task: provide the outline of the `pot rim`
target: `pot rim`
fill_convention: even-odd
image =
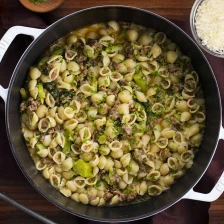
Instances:
[[[151,216],[161,212],[175,204],[183,198],[199,181],[202,177],[206,171],[208,167],[211,162],[216,150],[219,138],[219,133],[217,136],[212,154],[210,158],[203,171],[197,179],[195,183],[186,190],[177,198],[172,202],[167,205],[165,205],[158,209],[153,212],[153,214],[149,213],[142,215],[134,217],[126,217],[111,219],[92,217],[78,213],[75,211],[62,205],[55,199],[44,193],[41,188],[40,188],[34,183],[32,179],[25,170],[17,157],[16,152],[12,143],[10,132],[8,113],[9,109],[9,101],[12,88],[17,72],[27,54],[32,48],[39,40],[43,36],[50,30],[54,28],[55,25],[68,18],[81,13],[97,9],[104,8],[127,8],[145,13],[150,14],[156,17],[165,21],[173,26],[180,32],[186,36],[194,45],[200,53],[208,65],[215,83],[217,91],[219,98],[219,110],[220,114],[219,121],[220,125],[219,126],[219,131],[220,133],[222,114],[222,110],[220,93],[216,78],[209,62],[202,51],[191,37],[184,31],[178,26],[169,20],[159,15],[148,10],[130,6],[118,5],[105,5],[101,6],[96,6],[80,10],[72,13],[58,20],[46,28],[43,33],[42,33],[30,44],[21,57],[16,66],[11,77],[8,89],[9,89],[8,96],[6,103],[6,119],[5,117],[7,134],[9,141],[10,147],[12,151],[16,161],[22,172],[31,185],[45,198],[49,201],[54,205],[67,212],[73,215],[90,220],[94,221],[105,222],[122,222],[133,221],[143,219]]]

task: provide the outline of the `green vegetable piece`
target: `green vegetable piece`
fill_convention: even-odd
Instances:
[[[140,69],[143,67],[141,65],[137,64],[135,68],[135,72],[136,74],[140,72]]]
[[[123,46],[121,45],[113,45],[115,46],[111,46],[107,47],[105,51],[108,53],[112,53],[121,51],[123,48]]]
[[[132,167],[132,163],[130,163],[127,165],[127,169],[130,170]]]
[[[111,168],[110,166],[109,171],[109,180],[115,173],[115,172],[112,166]]]
[[[154,181],[156,181],[157,180],[155,176],[151,176],[150,178],[149,176],[149,180]]]
[[[74,131],[72,130],[66,130],[65,134],[66,138],[67,136],[69,141],[74,141],[75,140],[74,135]]]
[[[46,146],[42,145],[44,144],[38,143],[35,145],[35,148],[39,151],[43,149],[46,149]]]
[[[76,175],[79,175],[86,178],[92,178],[93,176],[92,168],[90,164],[81,159],[80,159],[73,164],[73,169]]]
[[[99,188],[101,186],[101,182],[98,180],[95,186],[97,188]]]
[[[94,56],[94,50],[91,46],[87,45],[85,45],[83,52],[86,57],[91,58]]]
[[[59,95],[59,90],[58,90],[55,82],[51,82],[47,83],[44,83],[43,85],[46,90],[51,93],[51,95],[55,98],[57,98]],[[63,94],[65,92],[62,92],[62,96]]]
[[[159,72],[157,71],[155,71],[150,74],[150,75],[154,76],[158,76],[159,74]]]
[[[74,141],[74,132],[70,130],[66,130],[65,135],[64,133],[65,139],[65,143],[62,151],[64,152],[62,153],[69,153],[71,148],[72,141]]]
[[[69,141],[66,137],[65,139],[65,143],[62,151],[64,152],[62,153],[69,153],[70,152],[71,142],[72,141]]]
[[[143,102],[145,103],[141,103],[144,107],[145,112],[146,110],[148,122],[153,119],[159,118],[158,117],[159,115],[152,112],[151,105],[149,102]]]
[[[107,136],[104,134],[100,136],[99,135],[98,141],[100,144],[104,144],[106,141]]]
[[[64,46],[62,47],[57,49],[52,52],[51,55],[62,55],[65,51],[66,47]]]
[[[94,92],[97,92],[98,82],[97,78],[95,77],[97,76],[88,75],[88,80],[91,86],[93,86],[95,90]]]
[[[105,180],[107,184],[110,184],[110,181],[109,174],[106,174],[104,177],[104,182]]]
[[[85,55],[90,58],[94,56],[94,54],[93,50],[89,49],[85,52]]]
[[[134,73],[133,78],[136,84],[140,87],[143,92],[145,92],[147,89],[147,84],[146,80],[143,79],[143,75],[139,74],[135,74]]]
[[[117,38],[120,40],[124,39],[126,37],[126,33],[125,29],[122,29],[120,33],[118,34]]]
[[[128,188],[124,190],[123,193],[128,195],[132,192],[131,189]]]
[[[180,120],[180,114],[176,114],[178,113],[174,114],[174,117],[178,120]]]
[[[46,56],[41,59],[40,60],[37,64],[37,67],[41,67],[47,64],[47,61],[50,59],[48,58],[50,57]]]
[[[26,90],[23,88],[20,89],[20,95],[21,93],[22,100],[26,100],[28,98],[27,95]]]
[[[38,84],[37,86],[38,88],[38,95],[40,99],[42,104],[44,103],[44,100],[46,96],[45,95],[44,89],[42,84]]]

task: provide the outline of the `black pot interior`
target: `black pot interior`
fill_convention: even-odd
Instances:
[[[32,44],[22,57],[15,70],[10,85],[10,89],[7,104],[7,127],[12,150],[17,161],[24,174],[33,186],[44,196],[53,203],[63,209],[69,212],[84,218],[100,221],[125,221],[138,219],[150,216],[170,206],[176,202],[191,189],[204,173],[215,151],[219,133],[221,112],[220,100],[218,88],[212,71],[207,61],[197,46],[185,33],[172,23],[161,17],[146,11],[128,7],[112,6],[108,7],[99,7],[86,10],[67,16],[51,26]],[[20,121],[19,106],[21,101],[19,91],[25,80],[30,66],[33,65],[43,52],[55,41],[69,32],[85,25],[110,20],[121,20],[154,28],[159,31],[165,32],[170,39],[178,44],[184,53],[192,59],[192,63],[195,69],[199,74],[205,98],[207,115],[205,132],[203,141],[199,151],[196,156],[193,167],[181,178],[171,188],[168,192],[164,193],[160,196],[138,204],[128,206],[108,208],[110,207],[95,207],[78,203],[63,196],[48,183],[36,169],[32,160],[29,155],[23,138],[20,132]]]

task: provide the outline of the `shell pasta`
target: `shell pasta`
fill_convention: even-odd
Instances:
[[[160,194],[165,191],[193,165],[193,160],[202,140],[206,117],[205,110],[205,105],[198,75],[192,66],[189,58],[183,54],[178,46],[167,38],[166,34],[150,28],[124,22],[110,21],[106,23],[94,24],[74,31],[56,42],[44,53],[39,61],[30,69],[26,83],[20,91],[22,99],[20,107],[21,115],[21,130],[36,168],[50,184],[66,197],[70,197],[74,201],[95,206],[113,206],[119,204],[129,204],[138,202]]]

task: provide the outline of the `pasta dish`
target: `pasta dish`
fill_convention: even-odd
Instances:
[[[113,205],[138,202],[160,194],[165,191],[192,166],[195,153],[198,149],[202,140],[205,121],[205,105],[198,75],[191,65],[191,60],[181,52],[180,48],[163,33],[150,28],[124,22],[110,21],[106,23],[95,24],[75,30],[51,45],[36,64],[30,68],[27,80],[24,87],[20,89],[22,100],[20,107],[21,115],[21,128],[27,147],[36,167],[49,182],[65,196],[82,203],[97,206]]]

